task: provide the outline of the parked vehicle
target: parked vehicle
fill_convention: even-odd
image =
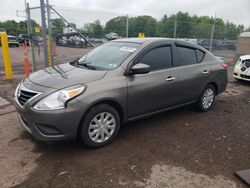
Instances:
[[[112,32],[110,33],[109,33],[105,35],[106,39],[110,41],[111,40],[119,39],[121,37],[117,34]]]
[[[9,47],[14,47],[12,46],[19,47],[19,44],[16,37],[11,35],[7,35],[8,39],[8,43]],[[0,38],[0,47],[2,45],[1,42],[1,35]]]
[[[0,28],[0,32],[5,32],[7,31],[3,28]]]
[[[27,45],[29,45],[29,35],[27,34],[19,34],[18,38],[18,42],[23,45],[26,41]]]
[[[243,80],[250,81],[250,55],[242,55],[244,56],[240,56],[236,64],[234,69],[233,76],[234,76],[236,80]]]
[[[110,143],[118,134],[121,124],[157,113],[190,104],[195,103],[200,111],[208,111],[214,104],[215,96],[225,91],[227,84],[227,67],[224,62],[200,46],[183,41],[171,39],[149,38],[131,38],[111,41],[94,49],[79,59],[63,64],[37,71],[18,85],[15,95],[15,105],[19,114],[20,121],[24,128],[38,140],[53,141],[80,138],[88,147],[99,147]]]
[[[78,33],[74,32],[73,33],[69,33],[61,35],[56,36],[56,45],[59,46],[75,47],[86,48],[87,44],[87,41],[81,37]]]
[[[8,45],[11,47],[16,46],[14,47],[19,47],[19,45],[18,41],[16,37],[11,35],[8,35]]]
[[[39,36],[34,36],[34,45],[38,46],[42,46],[43,44],[43,38]]]

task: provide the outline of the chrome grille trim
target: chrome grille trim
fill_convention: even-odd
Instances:
[[[26,103],[30,101],[34,98],[41,94],[41,92],[36,91],[29,89],[25,87],[24,87],[22,83],[20,83],[17,88],[15,92],[15,99],[18,105],[22,108],[23,108],[23,107]]]

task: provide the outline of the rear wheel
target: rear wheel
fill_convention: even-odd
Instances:
[[[84,119],[81,125],[80,136],[81,139],[85,145],[92,148],[96,148],[104,146],[112,142],[118,133],[120,128],[120,117],[118,112],[112,107],[106,104],[100,104],[102,105],[95,106],[86,114]]]
[[[208,111],[213,105],[214,104],[215,96],[215,89],[213,85],[210,85],[206,86],[206,87],[201,94],[201,95],[197,103],[198,110],[202,112]]]

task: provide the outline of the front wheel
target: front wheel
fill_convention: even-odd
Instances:
[[[213,85],[208,85],[203,91],[201,94],[201,95],[197,103],[198,110],[202,112],[206,112],[207,111],[213,106],[215,98],[215,89]]]
[[[84,144],[92,148],[96,148],[104,146],[112,142],[118,133],[120,128],[120,117],[118,112],[112,107],[106,104],[100,104],[102,105],[95,106],[86,114],[84,119],[81,125],[80,137]]]

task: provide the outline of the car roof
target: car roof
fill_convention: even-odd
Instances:
[[[154,42],[164,40],[172,40],[168,38],[156,38],[158,37],[152,38],[146,37],[144,38],[124,38],[113,40],[113,42],[126,42],[137,43],[142,44],[148,42]]]
[[[242,55],[244,56],[240,56],[240,59],[244,61],[245,60],[250,59],[250,55]]]
[[[8,37],[12,37],[16,38],[16,37],[12,35],[8,35]]]
[[[146,37],[144,38],[123,38],[114,40],[111,42],[126,42],[137,43],[141,44],[146,43],[150,43],[162,41],[167,41],[171,42],[172,41],[177,42],[191,44],[191,45],[194,44],[190,42],[183,39],[169,38],[152,37]]]
[[[117,39],[110,42],[122,42],[129,43],[146,44],[150,44],[156,42],[160,42],[164,41],[169,42],[176,42],[180,44],[181,45],[185,45],[187,44],[189,46],[200,49],[203,49],[203,51],[207,51],[200,46],[191,42],[187,41],[183,39],[169,38],[151,37],[153,38],[149,37],[144,37],[146,38],[125,38]]]

